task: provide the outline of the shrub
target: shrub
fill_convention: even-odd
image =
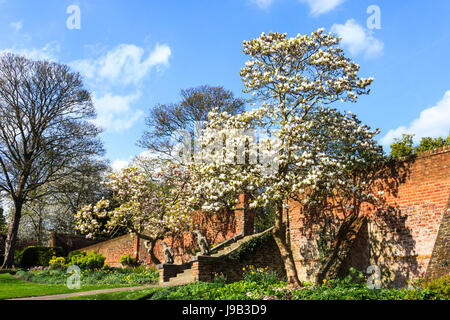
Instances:
[[[51,260],[49,261],[49,265],[51,269],[64,269],[66,266],[66,261],[64,257],[59,257],[53,256]]]
[[[77,250],[76,250],[69,252],[69,253],[66,258],[66,263],[68,264],[72,263],[72,258],[76,256],[83,255],[81,256],[86,256],[86,252],[82,252]]]
[[[132,256],[129,254],[125,255],[122,255],[120,259],[120,263],[124,266],[129,267],[137,267],[138,265],[137,258]]]
[[[406,299],[417,300],[450,300],[450,275],[447,275],[437,279],[433,279],[426,281],[423,279],[421,279],[411,282],[410,285],[413,289],[408,291]]]
[[[22,266],[22,259],[24,250],[16,250],[14,254],[14,262],[15,266]]]
[[[85,252],[78,254],[72,255],[71,262],[71,264],[79,266],[80,268],[89,269],[98,269],[103,267],[105,263],[106,257],[105,257],[100,253],[95,253],[95,251],[91,251],[87,256]]]
[[[403,134],[401,139],[395,138],[393,143],[391,145],[391,152],[390,154],[391,158],[397,159],[402,157],[411,156],[423,152],[450,145],[450,133],[445,139],[441,137],[435,138],[427,137],[423,137],[420,142],[418,146],[414,146],[413,143],[414,134]]]
[[[423,289],[425,290],[429,290],[435,294],[438,297],[442,299],[450,299],[450,275],[447,275],[437,279],[433,279],[427,282],[423,285]]]
[[[407,134],[403,134],[401,139],[395,138],[394,141],[391,145],[391,151],[390,156],[395,159],[398,159],[403,157],[412,156],[414,152],[413,141],[413,139],[414,135]]]
[[[49,266],[49,262],[53,256],[63,256],[65,251],[60,247],[49,247],[31,246],[24,249],[21,255],[21,261],[20,266],[27,268],[35,266]]]

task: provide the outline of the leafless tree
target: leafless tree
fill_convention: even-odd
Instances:
[[[152,108],[149,115],[146,119],[146,123],[148,130],[144,132],[143,137],[138,141],[138,145],[152,152],[166,156],[170,158],[174,143],[172,135],[178,130],[186,130],[193,138],[195,133],[195,124],[208,120],[208,113],[217,108],[219,112],[227,112],[230,114],[235,114],[243,112],[245,108],[245,101],[240,98],[235,98],[233,92],[220,86],[215,87],[207,85],[181,90],[181,101],[173,104],[159,104]]]
[[[10,268],[13,264],[14,250],[23,207],[34,191],[44,184],[51,183],[69,175],[76,169],[73,164],[83,158],[95,157],[104,153],[102,144],[98,137],[100,130],[88,120],[96,116],[90,93],[84,88],[81,77],[78,73],[71,72],[68,66],[48,61],[34,61],[8,52],[0,57],[0,191],[6,192],[12,200],[14,209],[10,219],[5,248],[5,254],[2,268]]]

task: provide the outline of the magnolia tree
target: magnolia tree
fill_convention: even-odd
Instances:
[[[110,174],[110,179],[106,184],[113,192],[113,199],[119,205],[113,208],[109,200],[102,199],[95,204],[86,205],[76,215],[78,230],[89,238],[101,233],[110,234],[117,228],[126,228],[128,232],[136,234],[145,241],[151,258],[156,264],[161,263],[152,251],[157,240],[162,240],[168,233],[181,231],[189,225],[190,219],[189,211],[180,206],[183,196],[188,175],[176,165],[167,165],[164,169],[158,168],[151,172],[135,166],[126,168],[119,173]]]
[[[224,113],[212,112],[199,140],[199,147],[193,161],[188,165],[191,178],[188,188],[191,195],[190,204],[208,211],[217,211],[227,204],[236,204],[239,194],[244,193],[251,195],[250,207],[272,205],[277,209],[273,234],[281,254],[290,284],[300,286],[292,254],[288,244],[289,235],[283,222],[283,215],[289,214],[289,199],[296,199],[307,207],[314,207],[329,199],[348,195],[348,201],[339,201],[344,209],[352,214],[358,214],[359,206],[351,197],[357,196],[361,201],[378,202],[381,196],[372,194],[362,175],[355,175],[352,171],[367,168],[369,162],[382,157],[382,150],[373,139],[377,132],[364,125],[352,114],[344,114],[326,105],[339,101],[356,102],[359,95],[369,93],[368,87],[374,79],[358,77],[359,66],[346,57],[338,45],[340,40],[331,34],[324,34],[322,30],[318,30],[309,35],[301,35],[291,38],[279,33],[262,34],[259,38],[244,42],[244,53],[251,57],[241,71],[246,93],[252,93],[260,106],[250,111],[235,115]]]

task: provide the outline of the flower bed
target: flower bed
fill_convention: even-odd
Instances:
[[[157,283],[158,279],[158,272],[154,269],[145,269],[144,267],[130,268],[123,269],[106,267],[107,268],[95,269],[81,269],[81,273],[80,277],[81,285],[94,284],[126,284],[135,285]],[[72,273],[68,273],[63,269],[54,269],[44,268],[34,268],[27,270],[18,271],[17,274],[22,279],[33,282],[47,284],[66,284],[68,277],[72,275]]]

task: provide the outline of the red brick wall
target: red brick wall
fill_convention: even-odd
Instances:
[[[421,154],[414,161],[406,163],[408,174],[405,180],[400,183],[395,191],[386,192],[387,202],[394,210],[389,213],[371,215],[368,224],[361,232],[352,249],[347,265],[364,270],[370,265],[377,265],[384,271],[390,270],[391,274],[384,277],[397,286],[404,286],[406,278],[415,278],[424,276],[431,257],[443,216],[448,210],[448,203],[450,192],[450,146]],[[291,236],[290,243],[300,280],[313,280],[318,270],[320,263],[317,247],[317,234],[321,219],[320,213],[315,220],[306,218],[300,205],[293,202],[289,214],[288,224]],[[243,226],[243,215],[253,216],[243,210],[237,210],[231,214],[222,214],[210,219],[201,214],[195,218],[196,227],[206,234],[211,243],[217,243],[238,234],[247,227]],[[84,250],[95,250],[103,253],[110,265],[118,265],[122,254],[135,254],[137,247],[137,240],[128,235],[86,248]],[[175,263],[183,263],[189,261],[196,246],[191,233],[187,232],[178,238],[168,238],[164,240],[173,249],[175,256]],[[139,258],[149,263],[149,258],[141,239],[139,243]],[[161,261],[165,260],[159,243],[154,251]],[[237,266],[237,271],[242,266]]]
[[[203,281],[211,281],[215,274],[221,274],[225,276],[228,282],[238,281],[243,279],[243,267],[252,266],[255,268],[268,268],[268,270],[276,272],[280,280],[286,280],[286,275],[282,259],[275,241],[271,235],[264,240],[256,250],[243,254],[236,260],[225,258],[197,257],[192,266],[194,276],[196,280]]]
[[[450,146],[439,149],[421,154],[412,161],[407,163],[408,173],[405,180],[398,185],[394,194],[393,190],[385,190],[387,203],[392,207],[393,211],[389,213],[379,214],[372,214],[366,227],[361,233],[352,250],[349,266],[355,266],[365,271],[368,265],[377,265],[384,271],[390,270],[391,274],[384,277],[397,287],[405,284],[406,279],[423,277],[427,269],[442,219],[448,209],[447,204],[450,193]],[[317,242],[318,236],[314,229],[319,224],[306,225],[306,220],[299,205],[294,203],[289,215],[289,224],[291,235],[291,245],[299,275],[302,280],[312,280],[317,272],[319,265]],[[320,222],[319,216],[316,222]]]
[[[80,249],[80,251],[85,251],[88,253],[93,250],[97,253],[103,254],[106,258],[106,262],[109,266],[114,267],[121,267],[120,261],[120,257],[127,254],[136,255],[137,236],[131,234],[130,235],[126,235],[102,242]]]
[[[238,221],[243,221],[242,215],[247,214],[246,210],[239,209],[234,212],[224,212],[218,213],[213,216],[205,215],[201,213],[197,214],[193,219],[193,228],[200,230],[202,234],[206,236],[211,245],[229,239],[243,231],[241,226],[240,228]],[[144,245],[145,240],[141,239],[134,235],[126,235],[114,239],[98,243],[79,250],[88,252],[92,250],[105,255],[107,264],[114,267],[121,267],[120,258],[122,255],[131,254],[147,264],[152,264],[150,257]],[[195,254],[198,249],[196,241],[193,237],[192,232],[188,231],[179,235],[167,237],[164,241],[172,250],[174,254],[176,264],[188,262]],[[161,241],[158,241],[155,246],[154,251],[156,257],[162,262],[164,262],[164,255],[162,249]]]

